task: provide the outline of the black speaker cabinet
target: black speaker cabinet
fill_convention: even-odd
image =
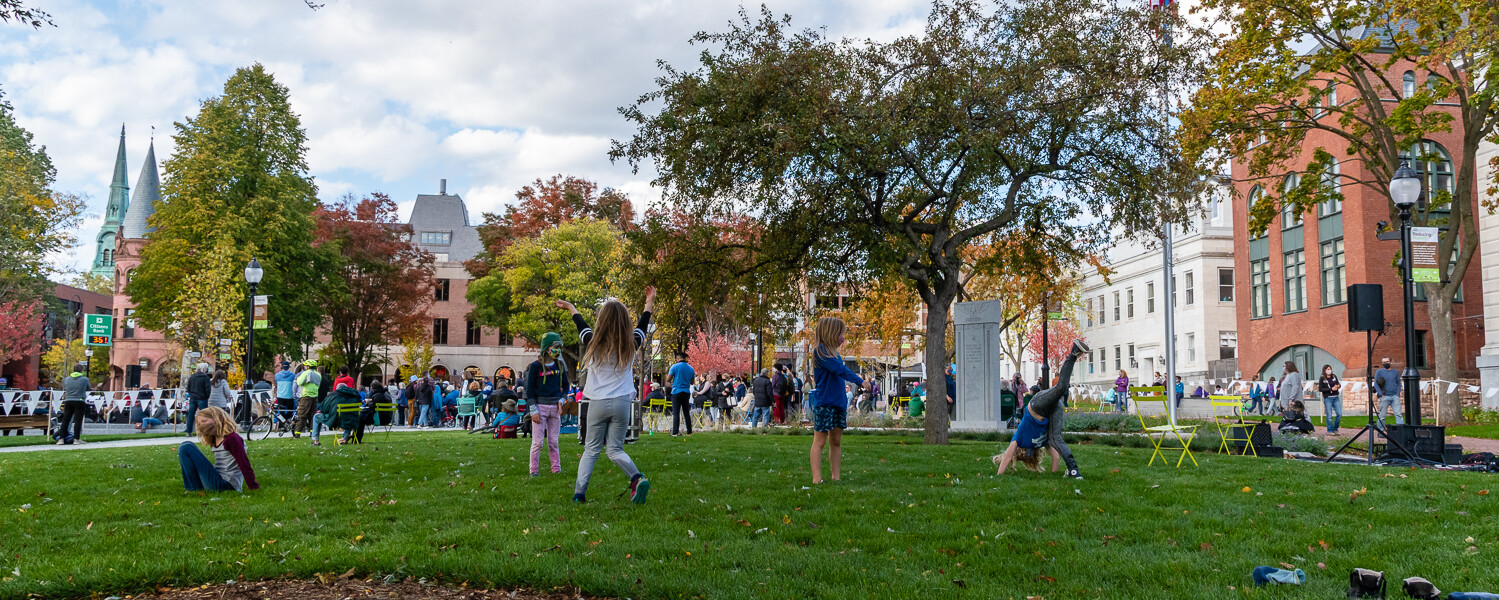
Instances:
[[[1391,425],[1389,429],[1388,437],[1400,443],[1395,448],[1402,446],[1421,456],[1434,455],[1438,456],[1442,455],[1445,449],[1445,427],[1428,425]]]
[[[1349,314],[1348,320],[1350,332],[1363,331],[1378,331],[1382,329],[1384,322],[1382,288],[1381,284],[1352,284],[1347,287],[1347,294]]]

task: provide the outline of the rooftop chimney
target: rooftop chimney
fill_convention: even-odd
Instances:
[[[445,196],[446,194],[446,178],[440,180],[440,189],[439,194]]]

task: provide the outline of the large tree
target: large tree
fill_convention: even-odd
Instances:
[[[466,263],[468,270],[477,278],[489,273],[494,258],[515,241],[538,236],[546,230],[576,219],[597,219],[610,223],[623,232],[632,229],[635,216],[633,205],[626,194],[612,188],[600,188],[598,184],[585,178],[557,174],[546,180],[539,178],[516,193],[516,202],[506,206],[503,213],[484,213],[484,224],[478,228],[485,251]]]
[[[1242,159],[1251,180],[1266,182],[1264,197],[1250,209],[1250,232],[1261,235],[1284,210],[1299,214],[1314,210],[1317,204],[1343,196],[1338,188],[1360,185],[1388,199],[1388,183],[1404,160],[1433,166],[1443,161],[1423,139],[1440,132],[1456,133],[1461,145],[1451,148],[1456,168],[1453,189],[1431,189],[1438,178],[1428,178],[1427,202],[1417,208],[1413,221],[1418,226],[1444,226],[1437,248],[1437,265],[1450,265],[1439,283],[1424,283],[1438,378],[1455,381],[1458,375],[1452,304],[1479,245],[1476,212],[1480,209],[1476,149],[1485,138],[1495,136],[1495,51],[1499,49],[1499,7],[1491,2],[1427,0],[1206,0],[1203,7],[1222,14],[1229,33],[1216,45],[1211,78],[1195,93],[1193,109],[1183,114],[1184,147],[1194,155]],[[1458,397],[1439,386],[1437,421],[1447,423],[1462,421]],[[1300,173],[1299,185],[1287,189],[1280,181],[1289,173]],[[1404,80],[1406,68],[1419,73],[1419,83],[1408,86]],[[1398,211],[1390,201],[1386,206],[1392,222],[1398,222]]]
[[[1182,163],[1168,132],[1159,89],[1168,82],[1178,89],[1196,76],[1199,49],[1187,42],[1170,47],[1155,42],[1156,27],[1175,17],[1132,3],[1084,0],[1065,6],[1034,0],[993,4],[962,0],[934,3],[924,31],[889,42],[829,40],[818,30],[791,31],[790,20],[765,13],[756,21],[745,14],[724,33],[700,34],[693,41],[707,45],[696,71],[665,69],[656,89],[622,112],[639,127],[632,141],[615,143],[612,157],[655,166],[666,201],[711,215],[733,208],[754,215],[765,229],[763,250],[782,256],[775,268],[806,269],[815,279],[865,279],[894,268],[908,278],[928,309],[924,353],[929,381],[942,381],[947,317],[961,288],[964,250],[984,235],[1028,226],[1069,242],[1061,250],[1073,255],[1099,245],[1113,225],[1131,233],[1159,231],[1163,221],[1178,220],[1198,187],[1199,165]],[[926,442],[947,443],[948,420],[945,403],[935,403],[927,413]]]
[[[625,242],[622,233],[610,223],[591,219],[570,221],[545,231],[538,236],[514,241],[495,259],[494,270],[471,286],[467,299],[476,304],[502,297],[508,302],[505,306],[490,306],[474,314],[477,323],[521,336],[533,343],[539,342],[546,332],[557,332],[562,336],[572,360],[576,362],[578,338],[567,311],[553,305],[558,298],[574,303],[582,315],[591,321],[597,305],[607,298],[625,295],[620,271]]]
[[[385,194],[376,193],[362,199],[346,196],[339,203],[321,208],[317,213],[316,245],[336,252],[340,258],[336,274],[320,291],[332,344],[337,346],[352,373],[360,373],[371,360],[371,350],[377,345],[394,345],[413,336],[431,322],[428,311],[433,299],[433,256],[413,243],[410,228],[400,222],[395,204]]]
[[[137,317],[146,328],[160,331],[199,308],[176,302],[192,275],[206,268],[204,250],[228,239],[232,254],[218,278],[244,286],[239,270],[253,257],[259,260],[265,272],[257,293],[270,296],[270,329],[256,331],[258,366],[263,369],[278,354],[301,357],[304,345],[311,344],[325,314],[319,289],[326,274],[336,271],[336,259],[331,252],[313,247],[316,188],[306,166],[306,134],[289,103],[288,92],[262,65],[239,68],[225,83],[222,95],[203,100],[197,117],[175,124],[175,154],[163,164],[165,179],[151,224],[155,229],[141,253],[142,261],[126,290],[137,307]],[[240,292],[240,310],[245,310],[245,291]]]

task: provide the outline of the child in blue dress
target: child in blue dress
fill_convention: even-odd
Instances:
[[[1040,470],[1041,450],[1047,446],[1049,417],[1067,395],[1073,367],[1077,358],[1089,351],[1089,347],[1080,340],[1075,340],[1071,352],[1060,368],[1056,385],[1036,393],[1024,409],[1020,424],[1012,436],[1012,441],[1001,455],[993,457],[998,466],[998,474],[1003,475],[1008,467],[1018,461],[1034,472]]]
[[[860,377],[847,368],[837,351],[845,342],[846,324],[836,317],[823,317],[816,323],[815,334],[817,345],[813,355],[815,388],[809,400],[813,410],[814,435],[810,454],[811,472],[814,485],[823,483],[821,467],[823,446],[828,445],[832,481],[839,481],[841,465],[841,437],[846,424],[848,398],[844,393],[843,381],[858,385],[869,391],[870,386]]]

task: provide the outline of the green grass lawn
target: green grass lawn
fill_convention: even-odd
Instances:
[[[38,430],[27,430],[25,436],[0,436],[0,447],[27,446],[35,445],[54,444],[55,442],[47,437],[44,433]],[[86,442],[96,442],[135,439],[163,437],[185,437],[182,432],[173,433],[152,431],[145,433],[136,433],[97,435],[86,435],[84,438]]]
[[[447,432],[397,435],[364,446],[312,448],[290,438],[253,443],[250,451],[263,489],[242,495],[183,493],[174,446],[0,455],[0,598],[110,596],[163,586],[344,572],[486,586],[578,586],[584,593],[623,598],[952,598],[1341,597],[1354,566],[1385,570],[1395,586],[1404,576],[1423,575],[1445,591],[1493,588],[1499,580],[1499,536],[1492,476],[1197,454],[1201,467],[1148,467],[1146,449],[1087,444],[1074,446],[1088,478],[1082,481],[1026,472],[995,478],[990,460],[999,443],[965,441],[942,447],[923,446],[915,436],[859,435],[845,438],[845,482],[810,488],[806,436],[701,434],[687,438],[652,437],[626,448],[656,484],[646,506],[614,498],[626,485],[620,471],[602,459],[587,505],[569,503],[579,446],[564,436],[564,474],[527,478],[527,440],[496,440]],[[1308,583],[1298,590],[1254,590],[1249,575],[1253,566],[1294,563],[1308,571]]]

